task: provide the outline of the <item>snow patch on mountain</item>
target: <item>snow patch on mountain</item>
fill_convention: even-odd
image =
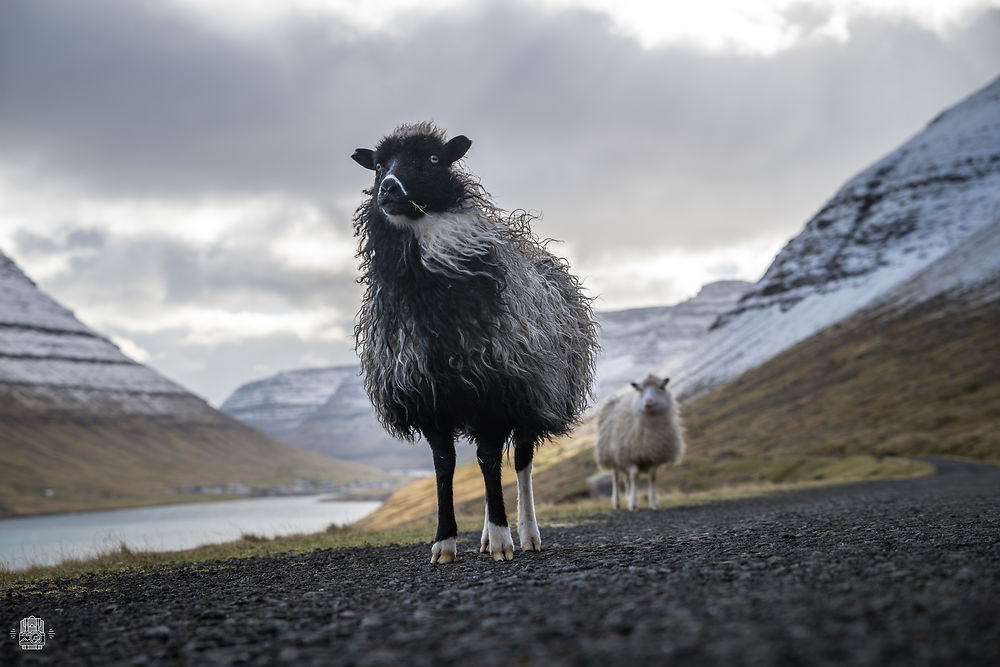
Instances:
[[[23,405],[51,408],[94,408],[95,404],[120,412],[140,414],[162,414],[177,410],[189,412],[202,403],[177,384],[129,358],[109,340],[90,329],[76,318],[74,314],[40,290],[9,257],[0,252],[0,389]]]
[[[992,223],[1000,219],[1000,78],[937,117],[928,127],[890,154],[848,181],[777,256],[761,280],[742,297],[737,306],[719,318],[710,334],[695,349],[662,365],[661,371],[674,377],[681,397],[690,397],[737,377],[805,338],[874,302]]]
[[[900,309],[921,303],[942,295],[958,298],[969,297],[987,302],[1000,300],[1000,219],[981,229],[959,246],[936,261],[882,299],[879,305]]]
[[[283,438],[289,435],[313,412],[327,401],[345,380],[360,373],[358,365],[300,369],[281,372],[275,375],[241,385],[221,406],[221,410],[278,438]]]
[[[600,330],[601,353],[598,358],[594,393],[597,400],[601,401],[629,383],[640,379],[657,366],[687,353],[699,342],[719,315],[734,307],[741,296],[753,284],[743,281],[718,281],[704,286],[695,297],[675,305],[604,312],[597,313]]]

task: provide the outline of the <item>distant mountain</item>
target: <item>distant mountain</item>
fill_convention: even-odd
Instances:
[[[0,251],[0,459],[0,516],[163,501],[180,488],[229,485],[264,486],[294,482],[297,478],[342,481],[377,475],[377,470],[337,461],[285,444],[218,411],[177,384],[123,354],[111,341],[80,322],[73,313],[42,292],[7,256]]]
[[[432,465],[429,448],[396,441],[379,425],[364,389],[358,365],[287,371],[242,385],[220,406],[223,411],[253,426],[296,445],[345,460],[361,462],[386,469],[403,468],[430,469]],[[602,353],[598,360],[595,394],[599,401],[631,381],[643,376],[655,365],[692,349],[719,315],[735,305],[740,295],[752,284],[739,281],[721,281],[706,286],[694,297],[677,305],[634,309],[599,313]],[[475,451],[470,447],[458,445],[459,462],[473,461]]]
[[[663,370],[679,380],[675,383],[683,398],[697,395],[736,377],[827,326],[845,318],[884,295],[1000,217],[1000,78],[940,115],[923,130],[899,148],[849,180],[778,254],[761,280],[747,291],[736,306],[719,317],[708,336],[687,354],[665,364]]]
[[[310,368],[285,371],[266,378],[245,383],[226,399],[220,408],[224,412],[277,438],[294,439],[295,431],[309,415],[325,404],[345,381],[360,372],[358,365],[348,365],[322,368]]]
[[[379,423],[364,388],[358,364],[324,368],[311,368],[287,371],[242,385],[220,406],[221,410],[246,423],[287,442],[343,460],[361,462],[388,470],[432,469],[429,447],[400,442],[389,435]],[[462,462],[474,459],[472,448],[459,446],[458,453]]]
[[[643,308],[598,313],[602,351],[598,361],[595,394],[597,401],[603,400],[630,382],[639,379],[652,369],[688,352],[698,344],[721,313],[729,311],[753,284],[743,281],[719,281],[703,286],[696,296],[675,305]]]

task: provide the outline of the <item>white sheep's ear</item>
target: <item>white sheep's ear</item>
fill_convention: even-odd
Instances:
[[[663,380],[660,386],[662,388],[666,388],[666,387],[670,380],[670,378],[668,377]]]
[[[641,388],[639,384],[635,382],[631,382],[630,385],[637,391],[641,391]]]
[[[370,170],[375,170],[374,151],[370,149],[362,148],[357,148],[351,156],[353,160],[363,167]]]
[[[472,142],[465,135],[459,135],[449,140],[445,145],[445,155],[447,163],[450,164],[462,158],[467,152],[471,146]]]

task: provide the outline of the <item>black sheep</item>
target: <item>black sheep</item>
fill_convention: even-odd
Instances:
[[[472,142],[463,135],[445,141],[444,132],[429,123],[400,126],[373,149],[358,148],[351,158],[376,174],[374,184],[354,216],[365,293],[354,334],[368,393],[384,427],[407,441],[424,434],[432,449],[438,493],[438,528],[431,555],[434,564],[454,561],[457,529],[452,496],[456,435],[466,435],[475,443],[488,499],[481,548],[496,560],[512,560],[513,546],[501,489],[501,461],[506,446],[512,443],[518,482],[518,527],[522,550],[541,549],[531,490],[531,464],[535,447],[547,438],[568,432],[588,403],[596,349],[596,330],[590,303],[564,261],[548,253],[529,228],[529,213],[507,214],[496,207],[477,180],[454,164],[466,154]]]

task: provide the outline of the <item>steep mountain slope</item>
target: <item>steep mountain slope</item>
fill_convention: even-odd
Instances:
[[[180,487],[228,485],[267,486],[303,479],[342,481],[379,474],[366,467],[337,461],[287,445],[216,410],[175,383],[127,357],[115,345],[77,320],[71,312],[43,293],[7,256],[0,252],[0,458],[0,516],[163,501]]]
[[[1000,460],[1000,221],[981,229],[967,241],[869,307],[807,339],[722,388],[693,401],[684,411],[692,451],[699,454],[814,453],[946,454]]]
[[[429,449],[422,445],[415,446],[395,440],[379,425],[366,395],[357,365],[289,371],[242,385],[220,406],[223,411],[274,436],[303,447],[345,460],[362,462],[385,469],[400,468],[430,469],[432,465]],[[657,364],[692,349],[720,314],[731,308],[750,283],[739,281],[721,281],[707,285],[694,297],[676,305],[599,313],[602,352],[597,364],[596,398],[601,400],[629,382],[641,377]],[[460,463],[474,460],[474,449],[460,445],[458,451]]]
[[[28,406],[84,406],[95,400],[106,406],[128,413],[150,414],[183,412],[196,407],[193,397],[178,385],[128,358],[113,344],[78,321],[71,312],[38,290],[34,284],[7,256],[0,252],[0,381],[6,393],[17,397]]]
[[[719,318],[709,336],[688,355],[665,365],[683,396],[693,396],[729,380],[870,303],[921,270],[987,224],[1000,218],[1000,78],[941,114],[912,139],[847,182],[778,255],[762,279],[744,295],[737,306]]]

